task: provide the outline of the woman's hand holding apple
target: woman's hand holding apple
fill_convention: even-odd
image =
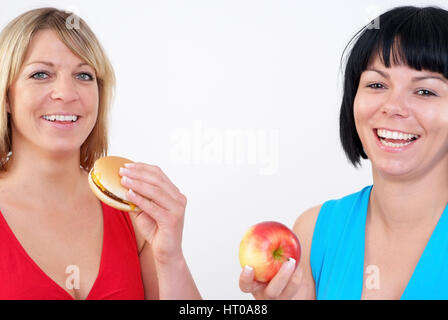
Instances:
[[[295,268],[296,262],[292,259],[291,259],[283,263],[277,274],[267,283],[261,282],[254,280],[254,269],[246,265],[241,273],[239,283],[240,288],[243,292],[250,293],[258,300],[276,299],[281,300],[285,300],[293,298],[299,290],[302,276],[301,268]]]
[[[241,272],[239,284],[242,291],[248,293],[252,293],[256,299],[290,299],[295,295],[299,288],[302,276],[302,270],[296,267],[300,260],[301,250],[299,241],[296,235],[287,227],[280,223],[273,221],[267,221],[252,226],[245,234],[240,244],[239,258],[243,271]]]

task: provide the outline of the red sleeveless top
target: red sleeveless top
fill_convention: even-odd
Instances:
[[[144,293],[137,247],[133,226],[128,213],[117,210],[101,202],[102,208],[104,229],[103,234],[103,243],[99,273],[88,295],[87,300],[111,299],[116,300],[144,299]],[[0,299],[17,300],[41,300],[45,299],[58,300],[73,300],[72,296],[63,288],[43,272],[25,251],[0,212]],[[71,275],[67,273],[67,278]]]

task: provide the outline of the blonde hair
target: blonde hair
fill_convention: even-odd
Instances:
[[[56,33],[62,42],[75,54],[87,62],[91,67],[95,69],[98,87],[99,98],[98,115],[94,128],[80,149],[80,164],[85,170],[89,171],[95,160],[107,154],[108,143],[107,134],[109,109],[112,102],[115,86],[115,76],[113,68],[101,45],[93,32],[83,20],[71,13],[52,8],[38,8],[24,13],[12,20],[0,33],[0,171],[6,171],[5,165],[11,150],[12,142],[10,121],[6,106],[9,88],[18,74],[24,61],[27,49],[34,34],[40,30],[50,29]],[[73,20],[76,24],[70,24]]]

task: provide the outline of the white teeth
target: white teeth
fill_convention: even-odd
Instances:
[[[382,144],[389,147],[393,147],[397,148],[406,146],[412,143],[414,142],[412,141],[405,143],[397,143],[387,142],[383,140],[380,140]]]
[[[402,140],[410,140],[414,138],[418,138],[419,136],[420,135],[412,134],[407,134],[399,132],[394,131],[390,131],[382,129],[377,129],[377,133],[379,137],[384,138]]]
[[[42,117],[46,120],[51,121],[70,121],[74,122],[77,121],[78,117],[79,116],[73,115],[45,115]]]

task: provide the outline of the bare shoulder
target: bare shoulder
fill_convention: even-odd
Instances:
[[[318,215],[323,204],[320,204],[310,208],[299,215],[294,224],[293,231],[299,236],[306,238],[312,238],[313,233],[315,224],[317,220]]]
[[[315,283],[312,272],[310,261],[311,244],[315,225],[320,209],[322,205],[317,205],[307,210],[298,216],[294,224],[293,229],[299,240],[301,248],[301,257],[298,266],[302,271],[302,278],[299,290],[294,299],[315,299],[316,295],[315,288]]]

